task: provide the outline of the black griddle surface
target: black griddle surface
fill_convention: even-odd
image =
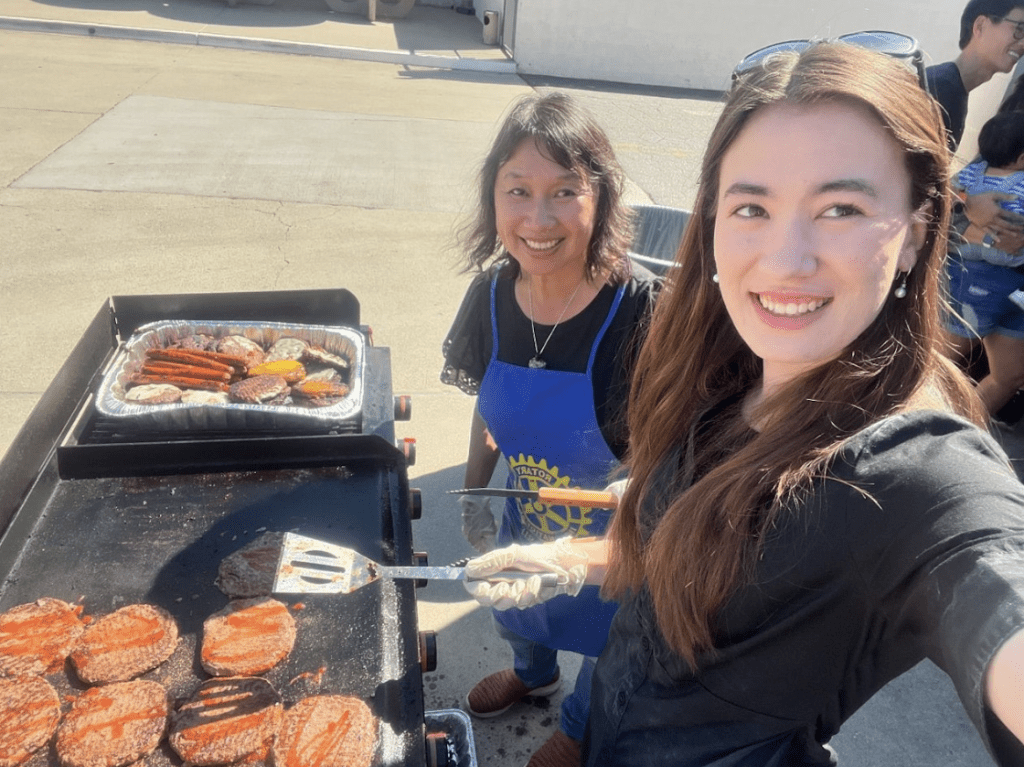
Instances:
[[[171,660],[142,677],[162,682],[175,699],[187,697],[208,677],[197,660],[203,620],[229,603],[214,584],[220,560],[265,532],[291,531],[352,547],[376,561],[391,564],[410,555],[408,540],[396,553],[390,520],[397,501],[393,472],[386,468],[357,465],[340,467],[92,479],[59,482],[10,570],[5,572],[0,611],[46,596],[83,604],[87,615],[101,616],[129,603],[144,602],[164,607],[177,621],[183,640]],[[310,694],[346,694],[364,698],[382,721],[378,764],[423,764],[423,700],[417,649],[414,587],[411,581],[377,582],[349,595],[281,596],[292,607],[297,626],[296,648],[283,663],[266,674],[288,705]],[[82,687],[69,664],[65,672],[48,677],[64,699]],[[165,745],[144,762],[151,766],[181,763]],[[32,758],[28,765],[57,764],[52,748]]]

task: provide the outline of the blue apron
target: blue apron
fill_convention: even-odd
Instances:
[[[626,287],[620,287],[608,314],[592,345],[585,374],[524,367],[499,361],[495,279],[491,285],[492,356],[479,389],[477,408],[510,467],[507,486],[532,490],[547,487],[599,489],[605,487],[618,462],[601,433],[595,412],[592,372],[596,352],[622,300]],[[586,586],[576,598],[563,595],[526,610],[495,611],[496,620],[515,633],[545,646],[597,657],[604,647],[617,604],[601,600],[597,586]],[[508,499],[497,540],[499,544],[549,541],[569,535],[577,537],[603,535],[611,517],[611,509],[589,509]]]

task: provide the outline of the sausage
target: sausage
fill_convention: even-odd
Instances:
[[[224,355],[196,350],[188,351],[176,349],[149,349],[145,351],[148,359],[199,366],[230,373],[239,372],[244,372],[245,368],[244,361]],[[217,357],[237,360],[237,365],[218,359],[214,359],[212,355]]]
[[[145,363],[142,368],[143,375],[163,376],[168,375],[224,382],[229,383],[233,377],[231,373],[198,366],[173,363],[165,363],[157,361]]]
[[[169,384],[183,388],[226,392],[228,388],[227,384],[219,381],[214,381],[175,375],[155,375],[137,374],[130,379],[133,384]]]

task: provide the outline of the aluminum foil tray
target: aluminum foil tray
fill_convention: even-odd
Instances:
[[[258,324],[167,320],[144,325],[130,338],[105,375],[97,392],[96,407],[99,414],[144,428],[179,430],[239,430],[276,428],[305,429],[324,432],[361,417],[365,360],[363,336],[351,328],[264,322]],[[321,407],[294,405],[259,405],[240,403],[212,404],[174,404],[146,405],[127,402],[123,398],[130,377],[140,371],[147,349],[170,346],[182,338],[195,334],[218,336],[242,335],[267,349],[280,338],[291,337],[298,338],[348,359],[350,363],[348,378],[349,394],[338,403]]]
[[[443,732],[447,741],[449,754],[449,766],[454,767],[477,767],[477,756],[471,721],[469,715],[459,709],[441,709],[437,710],[426,711],[424,715],[427,733],[438,732]]]

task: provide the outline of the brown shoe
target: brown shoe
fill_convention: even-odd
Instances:
[[[555,678],[548,684],[530,689],[510,668],[487,676],[470,691],[466,699],[466,706],[469,713],[479,718],[489,718],[497,716],[505,712],[513,705],[528,696],[546,697],[557,691],[560,685],[560,674],[556,674]]]
[[[581,767],[581,744],[571,738],[559,729],[533,754],[526,767]]]

